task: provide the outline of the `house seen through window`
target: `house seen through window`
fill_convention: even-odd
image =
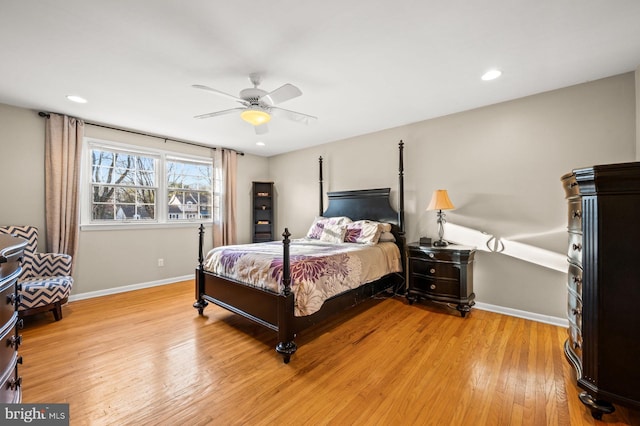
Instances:
[[[128,149],[120,146],[89,142],[90,160],[90,198],[90,219],[89,223],[174,223],[182,221],[211,221],[213,217],[214,201],[214,170],[212,158],[183,157],[160,151]]]

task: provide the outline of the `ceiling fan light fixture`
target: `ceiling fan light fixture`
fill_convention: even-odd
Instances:
[[[243,111],[240,115],[243,120],[255,126],[258,126],[266,123],[270,121],[271,117],[269,113],[261,109],[250,108]]]

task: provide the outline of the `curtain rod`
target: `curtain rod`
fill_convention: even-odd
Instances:
[[[151,137],[159,139],[163,139],[165,142],[170,141],[194,146],[216,150],[219,148],[206,145],[188,141],[178,140],[171,138],[158,135],[151,134],[130,130],[118,128],[96,123],[84,121],[85,124],[103,128],[135,134],[143,136]],[[41,117],[46,118],[50,118],[50,113],[40,111],[38,114]],[[244,156],[244,152],[238,151],[234,149],[221,147],[220,149],[227,149],[235,152],[239,155]]]

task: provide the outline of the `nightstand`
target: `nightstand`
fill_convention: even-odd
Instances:
[[[410,304],[422,298],[445,304],[458,310],[463,318],[469,312],[474,304],[475,295],[473,291],[473,266],[475,251],[474,247],[464,246],[451,244],[445,247],[421,246],[417,243],[410,243],[407,248],[408,254],[408,289],[407,298]]]

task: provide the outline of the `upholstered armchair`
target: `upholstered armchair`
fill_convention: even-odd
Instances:
[[[67,302],[74,281],[71,275],[72,257],[66,254],[50,253],[37,253],[38,229],[32,226],[0,226],[0,233],[8,234],[23,238],[28,241],[22,261],[22,271],[18,281],[20,299],[18,306],[18,313],[20,317],[48,311],[52,312],[56,321],[62,318],[62,305]]]

